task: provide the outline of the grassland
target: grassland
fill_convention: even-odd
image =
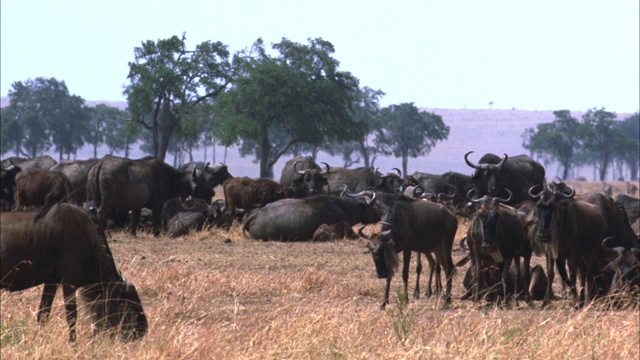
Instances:
[[[341,240],[320,243],[302,242],[289,243],[256,241],[245,237],[236,226],[229,230],[211,229],[175,239],[143,233],[134,238],[123,232],[109,233],[109,240],[116,262],[126,278],[136,284],[150,323],[149,334],[139,342],[122,343],[103,336],[93,337],[85,311],[81,307],[77,344],[67,343],[68,334],[60,292],[54,304],[51,321],[40,327],[34,320],[42,287],[16,293],[1,292],[1,359],[102,358],[161,359],[371,359],[393,358],[414,359],[507,359],[639,359],[639,301],[630,301],[621,308],[613,307],[608,299],[575,311],[566,300],[560,300],[543,310],[537,302],[531,307],[522,302],[515,308],[503,308],[461,300],[463,268],[459,268],[454,282],[453,301],[447,307],[436,297],[399,302],[397,293],[403,286],[399,275],[393,279],[391,304],[384,311],[377,308],[383,296],[384,281],[376,278],[371,256],[366,252],[364,240]],[[455,244],[454,261],[465,255]],[[467,223],[462,221],[456,239],[466,231]],[[412,269],[409,288],[412,293],[415,275]],[[622,191],[623,183],[615,184],[614,193]]]

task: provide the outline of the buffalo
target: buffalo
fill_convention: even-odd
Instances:
[[[218,163],[211,168],[208,163],[199,162],[195,161],[179,165],[179,170],[189,173],[196,171],[195,176],[204,178],[204,184],[194,195],[194,197],[201,198],[210,203],[215,193],[214,188],[219,185],[221,185],[227,180],[231,179],[233,176],[229,173],[227,165],[223,163]]]
[[[10,210],[13,206],[15,201],[14,197],[15,187],[15,178],[18,173],[22,170],[19,166],[13,165],[10,161],[6,168],[4,165],[0,166],[0,201],[2,204],[0,211],[6,211]]]
[[[466,206],[467,200],[465,196],[473,186],[470,176],[455,172],[447,172],[440,175],[416,172],[411,175],[406,176],[407,181],[404,185],[409,185],[418,186],[427,197],[431,195],[436,202],[442,202],[453,210],[455,214],[467,216],[468,215]]]
[[[42,207],[34,219],[36,221],[46,214],[50,207],[59,202],[67,202],[71,187],[69,180],[64,174],[44,169],[36,168],[30,168],[17,173],[15,180],[15,204],[18,209],[30,207]]]
[[[280,180],[280,184],[291,189],[295,198],[301,198],[321,194],[324,188],[328,184],[327,180],[328,164],[324,163],[326,167],[325,171],[309,157],[296,156],[295,158],[288,160],[283,168]]]
[[[352,194],[345,189],[342,196],[322,195],[300,199],[283,199],[269,204],[253,211],[244,219],[243,232],[248,231],[253,238],[265,240],[303,241],[312,239],[314,233],[321,224],[331,224],[344,221],[352,226],[358,223],[370,224],[379,221],[380,216],[374,206],[375,192],[367,191]]]
[[[237,209],[243,209],[247,211],[264,206],[275,201],[293,196],[292,190],[270,179],[253,179],[246,177],[228,179],[223,185],[226,204],[226,208],[229,214],[235,214]]]
[[[93,200],[98,209],[97,214],[101,222],[105,225],[107,219],[113,215],[125,211],[132,210],[132,222],[131,231],[134,235],[140,220],[140,210],[145,207],[151,210],[154,236],[158,236],[160,232],[160,222],[163,205],[168,199],[192,195],[199,188],[205,187],[203,177],[197,177],[195,169],[188,173],[174,168],[158,159],[150,157],[134,160],[106,155],[89,172],[88,186]]]
[[[615,199],[615,203],[623,207],[625,213],[627,218],[630,225],[633,225],[640,217],[640,198],[639,198],[624,194],[618,194]]]
[[[36,157],[30,159],[18,157],[12,157],[2,160],[2,166],[7,167],[11,164],[19,166],[22,169],[34,168],[45,169],[49,169],[58,163],[57,161],[47,154],[42,156]]]
[[[399,197],[392,205],[385,217],[381,232],[366,236],[369,240],[368,247],[372,254],[378,278],[386,278],[386,285],[383,302],[379,307],[384,308],[389,302],[389,293],[391,280],[398,262],[397,252],[403,251],[403,265],[402,276],[404,284],[404,296],[408,299],[407,290],[410,260],[412,251],[427,254],[433,252],[438,263],[444,267],[446,279],[445,301],[450,302],[454,266],[451,255],[453,243],[458,224],[456,216],[443,205],[421,200]]]
[[[58,285],[62,285],[70,339],[75,342],[77,314],[75,291],[79,288],[80,294],[88,304],[93,316],[94,334],[103,331],[115,331],[120,333],[125,340],[139,339],[147,333],[148,323],[141,302],[134,285],[124,279],[117,269],[103,230],[96,219],[80,208],[69,204],[55,204],[42,219],[34,224],[34,213],[24,212],[1,213],[0,226],[0,253],[1,261],[0,288],[18,292],[44,283],[44,288],[37,315],[38,323],[45,322],[48,317]]]
[[[92,159],[83,160],[61,161],[50,169],[50,171],[64,173],[70,182],[70,202],[80,205],[84,204],[87,200],[87,193],[86,188],[89,170],[100,160],[94,158]]]
[[[327,165],[327,177],[329,192],[335,193],[339,193],[344,186],[356,192],[372,189],[389,193],[395,193],[402,183],[400,170],[396,169],[397,173],[388,173],[384,175],[369,167],[362,167],[353,169],[349,169],[337,167],[330,167]]]
[[[541,186],[545,181],[545,168],[538,162],[525,155],[521,155],[510,157],[505,153],[504,159],[490,153],[485,154],[480,160],[478,164],[473,163],[467,158],[474,151],[470,151],[464,155],[465,163],[476,171],[471,178],[471,182],[474,186],[477,198],[488,194],[503,198],[507,197],[506,188],[512,190],[512,195],[507,205],[516,205],[530,198],[527,190],[534,186]]]

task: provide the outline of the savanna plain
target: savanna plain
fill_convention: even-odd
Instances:
[[[456,269],[452,303],[446,304],[437,296],[426,298],[428,266],[422,271],[421,296],[416,300],[412,298],[415,276],[413,258],[409,281],[409,303],[401,300],[402,281],[399,271],[393,279],[390,305],[380,311],[385,281],[376,278],[374,264],[363,240],[339,239],[327,242],[264,242],[245,237],[237,224],[228,230],[211,228],[176,239],[162,235],[157,238],[144,231],[133,237],[125,232],[108,232],[108,240],[117,265],[127,279],[136,285],[149,321],[149,332],[141,341],[124,343],[106,336],[92,337],[86,310],[80,306],[77,344],[69,343],[61,291],[57,295],[49,322],[41,327],[35,321],[42,287],[14,293],[1,292],[1,359],[66,359],[70,358],[161,359],[375,359],[392,358],[415,359],[640,359],[640,300],[626,295],[599,300],[576,311],[565,296],[543,309],[538,301],[531,306],[522,301],[513,306],[500,307],[484,302],[477,304],[460,299],[464,292],[462,281],[466,267]],[[466,232],[469,222],[461,218],[453,251],[454,263],[466,254],[456,243]],[[601,183],[572,183],[580,193],[601,189]],[[615,193],[624,191],[624,182],[612,182]],[[557,279],[554,288],[557,295],[563,293]],[[532,263],[544,264],[544,259],[533,257]],[[364,232],[371,232],[380,225],[369,225]]]

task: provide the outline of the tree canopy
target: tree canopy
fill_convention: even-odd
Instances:
[[[272,45],[275,55],[270,55],[260,38],[254,43],[233,85],[215,101],[219,137],[225,145],[241,142],[245,152],[252,152],[260,162],[260,177],[273,177],[273,164],[295,143],[320,144],[324,142],[361,139],[366,132],[366,126],[355,121],[353,111],[354,95],[358,87],[358,79],[348,72],[338,70],[339,62],[331,56],[335,50],[331,43],[320,38],[309,39],[307,44],[300,44],[283,38],[280,42]]]

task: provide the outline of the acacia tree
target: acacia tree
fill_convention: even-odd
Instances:
[[[614,112],[607,111],[603,108],[599,109],[594,108],[588,110],[583,116],[583,120],[584,126],[581,134],[584,142],[584,148],[594,154],[594,159],[598,167],[600,181],[604,181],[609,167],[613,160],[619,143],[624,141],[626,136],[620,128],[615,126],[617,122],[615,120],[617,116]]]
[[[242,142],[241,150],[247,153],[252,152],[260,162],[260,177],[273,177],[273,166],[284,153],[294,144],[301,143],[320,144],[326,141],[343,141],[361,138],[367,129],[355,121],[353,115],[354,94],[358,87],[358,80],[351,73],[338,70],[339,62],[331,56],[335,50],[331,43],[320,38],[310,39],[307,45],[293,42],[285,38],[271,47],[278,53],[274,56],[268,54],[261,38],[254,43],[241,72],[230,89],[217,98],[216,105],[218,122],[218,136],[225,146]]]
[[[638,181],[638,169],[640,160],[639,151],[640,142],[638,134],[640,134],[640,118],[638,113],[636,113],[615,124],[616,128],[620,129],[619,131],[625,135],[618,144],[615,154],[617,160],[627,165],[630,173],[630,180],[634,181]]]
[[[559,162],[563,169],[563,179],[567,179],[571,167],[574,162],[574,155],[579,149],[580,129],[581,125],[577,118],[572,117],[569,110],[559,110],[553,112],[556,118],[553,122],[537,124],[537,131],[532,128],[525,130],[523,138],[528,137],[528,141],[522,145],[533,153],[537,153],[551,160],[555,160]]]
[[[414,158],[428,154],[438,141],[447,140],[450,128],[444,123],[441,116],[430,112],[420,112],[414,103],[402,103],[398,105],[392,105],[382,109],[381,120],[383,124],[383,128],[379,130],[375,142],[387,154],[391,154],[402,159],[402,170],[405,175],[407,172],[407,167],[409,156]]]
[[[125,90],[132,119],[151,132],[152,146],[152,155],[164,160],[171,138],[183,119],[193,113],[198,106],[223,92],[233,77],[238,58],[234,55],[232,61],[226,45],[220,42],[205,41],[195,47],[195,50],[187,50],[185,32],[181,38],[177,36],[155,42],[149,40],[134,48],[135,61],[129,63],[130,70],[128,77],[131,83],[126,86]]]

